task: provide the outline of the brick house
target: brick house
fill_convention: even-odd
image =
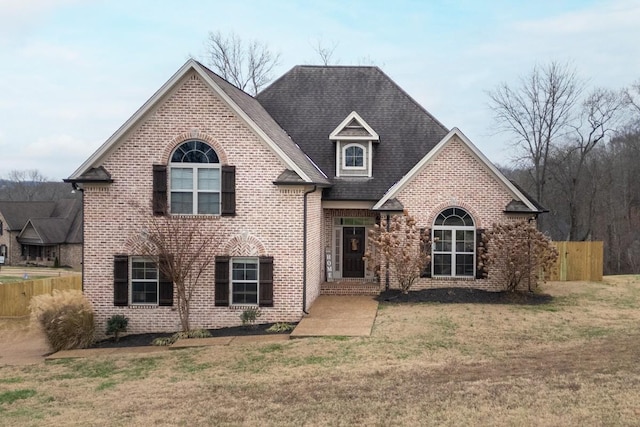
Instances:
[[[197,291],[191,313],[192,327],[215,328],[240,324],[239,314],[248,307],[260,306],[262,322],[298,321],[320,292],[369,292],[387,284],[374,276],[362,258],[367,246],[366,232],[382,217],[408,210],[422,225],[448,244],[434,249],[434,260],[416,287],[458,286],[491,289],[499,286],[489,278],[476,278],[476,233],[494,223],[535,216],[543,209],[507,180],[458,129],[448,130],[376,67],[337,67],[296,66],[254,98],[241,91],[196,61],[190,60],[67,180],[83,190],[85,217],[84,292],[95,308],[98,323],[103,326],[113,313],[128,316],[130,333],[179,330],[178,316],[174,306],[172,284],[161,281],[155,262],[127,252],[126,237],[139,231],[147,215],[181,215],[205,220],[209,231],[221,237],[217,258]],[[131,201],[152,201],[145,213],[133,208]]]
[[[80,270],[82,259],[82,204],[80,199],[75,198],[65,198],[53,201],[0,201],[0,257],[4,257],[4,264],[16,266],[26,265],[49,266],[68,266]]]

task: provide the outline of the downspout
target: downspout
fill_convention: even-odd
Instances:
[[[85,236],[84,231],[85,214],[84,216],[85,210],[85,204],[84,189],[79,187],[79,186],[76,182],[72,182],[72,187],[74,191],[80,191],[81,193],[82,224],[81,222],[82,232],[81,269],[81,275],[82,279],[81,284],[81,290],[84,295],[85,271]]]
[[[318,187],[314,184],[313,188],[304,192],[303,203],[303,285],[302,306],[302,310],[304,314],[309,314],[306,310],[306,303],[307,281],[307,217],[308,216],[307,209],[308,205],[307,198],[308,194],[315,192]]]
[[[385,290],[388,291],[390,287],[389,262],[387,258],[385,266]],[[386,218],[386,231],[389,232],[390,230],[390,214],[387,213]]]

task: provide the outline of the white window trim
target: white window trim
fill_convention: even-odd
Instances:
[[[259,257],[231,257],[229,260],[229,306],[234,307],[258,307],[260,302],[260,261]],[[233,262],[255,263],[256,267],[256,303],[233,303],[233,288],[234,284],[233,275]],[[235,283],[254,283],[254,281],[241,280],[239,281],[235,281]]]
[[[366,173],[355,175],[345,175],[345,177],[372,177],[372,158],[373,154],[372,145],[372,141],[349,142],[342,140],[336,142],[336,177],[340,177],[342,176],[340,172],[343,170],[348,171],[361,171]],[[363,151],[363,166],[347,166],[345,153],[347,148],[352,146],[359,146]]]
[[[431,235],[431,241],[435,243],[432,246],[432,256],[431,271],[432,277],[445,278],[451,277],[452,278],[475,278],[475,274],[467,275],[456,275],[456,254],[458,253],[456,250],[456,238],[455,240],[456,231],[473,231],[474,240],[473,241],[473,264],[475,267],[477,254],[476,248],[477,244],[476,239],[475,226],[439,226],[433,225]],[[436,247],[434,238],[435,232],[441,230],[452,231],[452,251],[436,251]],[[433,262],[436,254],[444,254],[451,257],[451,274],[447,275],[435,274],[435,263]],[[459,252],[462,254],[469,254],[469,252]]]
[[[129,281],[128,285],[129,289],[129,299],[130,305],[141,306],[159,306],[160,291],[159,287],[160,281],[160,272],[158,266],[158,261],[150,257],[138,256],[129,257],[128,273]],[[156,264],[156,277],[155,281],[156,287],[156,302],[133,302],[133,281],[138,282],[153,283],[155,280],[147,279],[133,279],[133,262],[152,262]]]
[[[201,215],[220,216],[222,209],[222,193],[221,189],[222,185],[221,165],[218,163],[169,163],[169,181],[168,202],[170,207],[173,192],[180,193],[190,193],[193,195],[192,202],[192,209],[191,213],[178,213],[175,215]],[[219,190],[198,190],[198,173],[199,169],[215,169],[218,173]],[[174,190],[171,184],[173,171],[175,169],[192,169],[192,190]],[[202,214],[197,212],[198,206],[198,193],[203,193],[218,194],[218,214]]]
[[[367,148],[363,144],[357,143],[348,143],[342,147],[342,168],[346,170],[366,170],[368,166],[368,155]],[[346,165],[346,150],[352,147],[359,147],[362,151],[363,162],[363,166],[350,166]]]

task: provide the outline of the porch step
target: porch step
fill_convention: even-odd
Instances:
[[[380,284],[373,282],[349,281],[341,281],[337,282],[324,282],[321,286],[320,295],[364,295],[377,296],[380,292]]]

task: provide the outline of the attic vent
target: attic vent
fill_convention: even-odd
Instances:
[[[192,74],[189,79],[192,80],[196,81],[200,79],[198,77],[197,74]]]

